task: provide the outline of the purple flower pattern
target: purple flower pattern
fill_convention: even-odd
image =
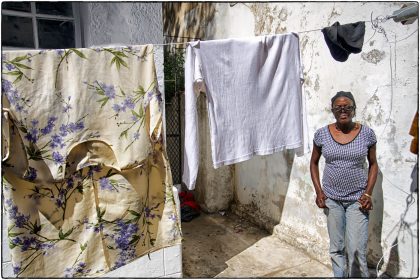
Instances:
[[[99,233],[99,232],[103,231],[104,227],[105,226],[101,223],[97,224],[94,226],[94,231],[95,233]]]
[[[66,182],[67,188],[66,186],[67,190],[68,190],[72,189],[74,185],[74,179],[72,177],[68,177],[67,179],[66,177]]]
[[[159,202],[152,207],[145,206],[142,212],[137,212],[130,209],[128,213],[133,214],[131,218],[126,216],[124,219],[118,219],[109,223],[113,225],[113,228],[107,228],[105,231],[112,230],[112,234],[111,232],[104,234],[109,243],[108,247],[112,250],[116,250],[118,254],[113,267],[115,269],[126,264],[136,257],[136,248],[138,243],[140,242],[144,245],[147,240],[153,247],[155,240],[152,236],[152,234],[149,230],[149,225],[152,225],[152,219],[161,218],[161,216],[152,212],[158,211]],[[142,228],[138,227],[140,223],[144,226]]]
[[[135,104],[133,98],[131,97],[127,97],[123,102],[124,106],[128,108],[129,109],[133,109],[135,108]]]
[[[110,99],[114,99],[116,94],[114,85],[108,85],[104,83],[99,83],[99,84],[103,91],[105,95],[106,96]]]
[[[54,243],[55,242],[51,241],[44,242],[38,239],[33,235],[29,235],[31,236],[23,236],[22,238],[18,237],[13,238],[10,240],[13,245],[16,246],[20,247],[22,253],[23,252],[30,250],[43,250],[46,255],[48,249],[49,250],[54,247]]]
[[[28,222],[30,217],[29,215],[25,216],[24,214],[20,213],[18,208],[16,205],[12,205],[10,209],[8,211],[8,215],[11,222],[18,228],[24,228],[24,227]]]
[[[146,93],[145,96],[144,100],[143,101],[143,107],[146,108],[148,106],[154,95],[154,92],[152,91],[150,91]]]
[[[123,111],[123,109],[119,104],[114,104],[112,107],[115,112],[118,113],[122,111]],[[124,110],[125,111],[125,108]]]
[[[25,136],[26,139],[31,143],[35,144],[37,142],[38,138],[38,129],[35,127],[33,127],[29,129]]]
[[[63,107],[63,112],[65,113],[69,112],[72,108],[73,107],[69,104],[65,104]]]
[[[62,136],[56,134],[51,136],[51,140],[52,140],[50,144],[51,147],[54,148],[58,147],[63,148],[66,146],[64,145]],[[54,157],[54,153],[56,153],[57,152],[53,152],[53,159]]]
[[[11,60],[3,60],[3,67],[8,71],[15,70],[10,75],[15,76],[16,80],[12,83],[10,80],[2,78],[2,91],[7,98],[11,106],[18,112],[23,113],[22,118],[27,122],[19,121],[19,129],[24,133],[23,137],[28,141],[24,144],[26,148],[28,159],[37,161],[47,159],[52,160],[56,163],[61,164],[64,162],[59,150],[55,151],[48,149],[64,149],[66,141],[63,136],[72,137],[71,133],[82,131],[85,127],[83,118],[75,122],[68,122],[62,126],[60,132],[52,135],[50,139],[44,137],[50,135],[54,130],[58,119],[57,116],[50,116],[44,126],[37,120],[31,120],[29,115],[25,116],[24,114],[28,114],[28,108],[31,107],[30,98],[24,97],[14,88],[14,84],[24,78],[29,81],[34,81],[22,71],[33,70],[30,66],[23,64],[23,61],[31,62],[31,58],[38,55],[42,55],[47,52],[43,50],[37,54],[33,55],[29,53],[23,56],[17,57]],[[65,99],[61,97],[61,93],[56,95],[60,97],[59,102],[63,103],[63,111],[69,114],[72,108],[70,104],[71,97],[70,96]],[[60,49],[55,51],[57,55],[65,57],[74,52],[82,58],[87,58],[77,50],[66,50]],[[113,86],[105,86],[106,91],[109,96],[113,96]],[[28,179],[32,179],[35,173],[27,173]]]
[[[114,230],[115,234],[111,235],[115,244],[116,250],[118,250],[118,257],[114,265],[113,269],[123,266],[136,256],[135,250],[137,243],[139,239],[138,232],[139,229],[137,224],[133,223],[127,223],[121,219],[116,222],[116,226]]]
[[[21,268],[21,266],[19,265],[13,265],[13,273],[16,275],[20,272]]]
[[[115,101],[110,106],[115,113],[114,117],[120,117],[125,120],[116,124],[125,128],[120,133],[120,138],[124,137],[128,139],[128,133],[131,129],[135,130],[131,138],[131,142],[126,146],[125,151],[136,141],[140,139],[140,134],[139,132],[143,124],[145,117],[145,113],[144,113],[152,98],[156,97],[160,104],[163,98],[156,88],[154,82],[150,84],[147,90],[140,86],[136,89],[133,90],[131,95],[125,94],[121,88],[121,95],[116,94],[114,85],[109,85],[99,81],[94,81],[94,83],[84,82],[88,88],[94,91],[100,98],[97,102],[101,103],[101,108],[105,106],[112,98]],[[130,114],[127,117],[126,112]],[[159,112],[161,110],[159,104]]]
[[[110,191],[114,190],[114,188],[109,178],[105,177],[103,177],[99,179],[100,186],[102,190],[110,190]]]
[[[50,133],[51,133],[51,132],[55,125],[55,121],[57,120],[57,117],[53,116],[48,118],[48,122],[46,126],[45,127],[41,129],[41,133],[44,135],[46,135]]]
[[[9,75],[15,79],[13,83],[19,82],[23,78],[31,82],[35,81],[32,79],[24,73],[28,70],[32,70],[32,68],[28,65],[23,64],[26,59],[29,63],[30,61],[30,57],[33,57],[31,56],[25,55],[23,56],[15,57],[15,58],[11,60],[7,60],[7,58],[3,59],[2,60],[2,71],[5,75]]]
[[[25,215],[22,213],[20,213],[18,208],[10,198],[5,201],[6,208],[11,224],[8,229],[9,247],[12,249],[16,248],[20,248],[20,252],[34,251],[36,252],[41,251],[41,254],[38,254],[37,257],[41,255],[46,255],[49,249],[53,248],[57,241],[47,238],[39,234],[42,227],[35,222],[30,221],[30,215]],[[18,277],[21,272],[28,266],[26,264],[22,271],[22,263],[18,264],[20,265],[14,264],[13,267],[14,272]],[[26,228],[29,231],[26,233],[21,231]],[[15,228],[20,230],[14,230]]]
[[[132,110],[136,107],[135,106],[134,99],[131,97],[127,97],[119,104],[115,103],[112,107],[115,112],[118,113],[122,112],[126,112],[127,109]]]
[[[141,217],[128,219],[124,216],[126,220],[118,219],[111,223],[100,222],[101,216],[93,229],[96,233],[102,232],[106,227],[110,228],[114,227],[113,234],[105,234],[106,238],[111,238],[118,253],[118,257],[112,268],[120,267],[137,257],[136,248],[138,242],[152,233],[143,230],[151,222],[149,221],[161,216],[154,213],[156,208],[143,207]],[[31,143],[40,145],[42,137],[48,136],[49,142],[45,145],[54,149],[65,147],[66,137],[75,132],[83,130],[85,126],[82,120],[63,124],[57,123],[57,118],[53,116],[48,119],[47,124],[38,121],[29,119],[30,127],[26,128],[26,139]],[[110,104],[116,112],[127,113],[133,122],[125,125],[139,124],[141,126],[144,119],[143,110],[147,106],[136,106],[145,104],[143,99],[144,95],[127,96],[123,92],[123,96],[117,95],[115,85],[97,82],[103,90],[103,96],[110,100],[120,101]],[[11,242],[22,251],[35,250],[43,250],[43,254],[47,254],[46,250],[53,248],[56,243],[38,238],[32,234],[27,236],[10,236]],[[75,181],[81,179],[82,175],[74,174],[65,179],[58,192],[53,194],[51,198],[58,208],[65,207],[66,195],[78,185]],[[18,111],[24,111],[25,105],[10,81],[2,79],[2,88],[11,104],[13,103]],[[13,205],[11,199],[4,202],[10,206],[8,213],[14,220],[14,226],[19,229],[29,225],[29,217],[19,212],[17,206]],[[75,260],[75,264],[65,271],[67,277],[85,276],[91,271],[85,262]],[[101,190],[114,190],[115,188],[111,179],[106,176],[98,179]],[[65,159],[59,150],[52,150],[46,155],[57,164],[63,164]],[[30,166],[24,178],[29,181],[37,179],[37,170]],[[101,166],[90,166],[85,171],[87,176],[93,176],[94,172],[101,172]],[[68,113],[73,109],[69,103],[65,103],[62,108],[63,113]],[[134,127],[138,130],[132,134],[132,140],[138,140],[140,136],[139,127]],[[22,273],[22,263],[13,267],[16,274]],[[58,55],[64,55],[66,50],[55,50]],[[89,222],[86,216],[83,222],[87,229]],[[139,229],[142,218],[144,226],[146,220],[146,225]],[[119,50],[133,51],[130,47]],[[4,65],[10,72],[11,65]],[[30,54],[26,59],[30,62]],[[153,98],[148,91],[148,97]],[[135,114],[129,110],[136,110]],[[42,50],[39,54],[46,53]],[[38,193],[39,197],[45,197]],[[118,100],[119,96],[123,98]],[[153,244],[152,238],[150,244]]]
[[[15,69],[16,67],[12,64],[6,63],[6,69],[9,71],[11,71]]]
[[[102,170],[101,166],[97,165],[93,166],[89,166],[88,169],[87,175],[88,177],[92,177],[94,173],[97,173],[102,171]]]
[[[71,122],[68,124],[62,124],[59,129],[60,131],[60,135],[64,137],[65,136],[66,136],[70,133],[72,133],[83,130],[85,126],[83,121],[79,121],[75,123]]]
[[[22,122],[18,123],[20,128],[24,134],[24,138],[29,142],[29,146],[25,145],[28,152],[28,160],[38,160],[49,159],[54,161],[56,164],[60,164],[64,163],[64,159],[60,152],[54,150],[56,149],[62,149],[66,147],[66,143],[72,135],[70,134],[82,131],[85,127],[83,118],[75,122],[70,122],[67,124],[62,124],[59,128],[59,133],[55,133],[50,136],[56,125],[58,118],[55,116],[50,116],[47,121],[47,123],[43,128],[39,128],[39,120],[31,120],[28,127]],[[48,138],[41,142],[40,139],[44,139],[45,135],[51,137],[49,141],[45,144],[38,144],[46,141]],[[48,147],[54,149],[50,151]],[[37,144],[37,147],[33,144]]]
[[[2,79],[2,92],[8,93],[9,92],[13,89],[12,82],[9,81],[5,79]],[[12,99],[11,101],[9,97],[9,102],[13,103],[12,102]]]
[[[136,234],[138,230],[138,228],[137,224],[126,224],[124,221],[120,220],[116,222],[117,228],[117,233],[115,237],[116,248],[123,250],[127,250],[129,248],[131,240],[134,234]]]
[[[175,214],[171,214],[169,217],[170,220],[176,222],[177,220],[177,218]]]
[[[31,58],[33,55],[31,53],[27,53],[27,59],[26,57],[27,62],[31,62],[32,61]]]
[[[33,181],[37,178],[37,170],[35,168],[29,167],[26,173],[23,178],[27,180],[32,182]]]
[[[79,262],[70,268],[66,268],[65,271],[65,278],[74,278],[78,276],[84,276],[90,273],[92,269],[88,268],[85,262]]]
[[[64,159],[59,151],[48,151],[47,145],[52,149],[64,149],[68,140],[64,137],[72,137],[71,133],[75,133],[81,131],[85,128],[83,118],[75,122],[70,122],[67,124],[62,124],[59,128],[59,134],[56,133],[50,136],[50,141],[39,150],[33,146],[29,148],[27,147],[29,159],[39,160],[46,159],[52,159],[55,163],[60,164],[64,163]],[[21,125],[25,134],[24,138],[31,144],[37,144],[41,138],[50,135],[56,125],[58,118],[55,116],[50,116],[45,126],[41,128],[38,127],[40,121],[36,120],[30,121],[30,126],[26,127],[22,122]]]
[[[62,164],[64,163],[64,159],[62,155],[58,152],[54,151],[52,154],[52,157],[55,163],[58,164]]]
[[[153,214],[150,208],[146,207],[144,209],[146,218],[150,218],[153,219],[155,218],[155,214]]]

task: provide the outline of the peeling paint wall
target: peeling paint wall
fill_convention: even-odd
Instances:
[[[377,152],[380,171],[374,192],[374,208],[370,216],[368,255],[369,264],[375,267],[383,255],[380,271],[396,277],[418,277],[418,206],[417,193],[411,193],[411,174],[418,158],[409,151],[411,137],[408,133],[418,106],[418,33],[414,33],[418,26],[418,22],[405,26],[390,20],[381,24],[386,31],[387,39],[383,33],[374,32],[370,22],[366,22],[365,42],[361,54],[351,54],[346,62],[337,62],[332,58],[320,30],[300,33],[301,56],[305,81],[303,91],[307,103],[309,135],[311,140],[316,129],[335,120],[330,112],[330,99],[339,89],[353,92],[358,106],[355,119],[375,130],[378,139]],[[303,157],[295,157],[285,152],[269,156],[257,157],[234,166],[234,210],[261,223],[270,230],[275,223],[274,231],[278,236],[299,247],[326,264],[330,263],[328,253],[328,235],[326,229],[326,219],[322,210],[317,208],[314,202],[315,197],[309,171],[310,154]],[[217,39],[314,30],[329,26],[338,21],[342,24],[368,20],[372,17],[389,15],[402,6],[402,2],[342,2],[262,3],[214,3],[214,16],[197,22],[195,32],[200,34],[201,39]],[[176,27],[182,31],[182,22]],[[325,162],[321,160],[321,173]]]

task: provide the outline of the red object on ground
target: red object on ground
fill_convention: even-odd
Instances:
[[[180,192],[179,194],[181,205],[181,207],[186,205],[189,206],[194,209],[199,210],[200,210],[200,207],[195,201],[193,194],[188,192]]]

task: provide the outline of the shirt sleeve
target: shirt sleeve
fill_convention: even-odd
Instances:
[[[370,128],[368,129],[369,131],[367,137],[367,144],[368,148],[369,148],[376,144],[377,142],[377,140],[375,132]]]
[[[194,75],[195,75],[198,69],[194,66],[196,62],[194,48],[190,45],[188,45],[186,50],[185,69],[185,125],[184,158],[183,172],[182,179],[190,191],[194,189],[197,177],[199,164],[199,148],[198,125],[198,119],[197,104],[196,104],[198,96],[196,93],[197,89],[194,87],[195,79]]]
[[[322,136],[321,129],[319,129],[315,132],[313,141],[316,146],[318,147],[322,147],[323,145]]]
[[[206,93],[206,89],[201,68],[201,61],[199,49],[194,50],[194,75],[193,79],[194,87],[193,87],[195,95],[197,95],[197,96],[202,92]]]

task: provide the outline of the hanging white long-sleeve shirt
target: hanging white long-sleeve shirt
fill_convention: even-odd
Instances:
[[[199,151],[197,109],[196,103],[199,92],[205,90],[207,95],[211,141],[212,157],[214,168],[244,161],[255,155],[267,155],[286,149],[296,149],[297,156],[309,151],[305,106],[305,100],[302,95],[301,82],[302,78],[298,35],[294,33],[281,35],[264,36],[242,39],[231,39],[204,41],[190,43],[187,47],[185,66],[185,140],[183,181],[189,189],[194,189],[199,165]]]

